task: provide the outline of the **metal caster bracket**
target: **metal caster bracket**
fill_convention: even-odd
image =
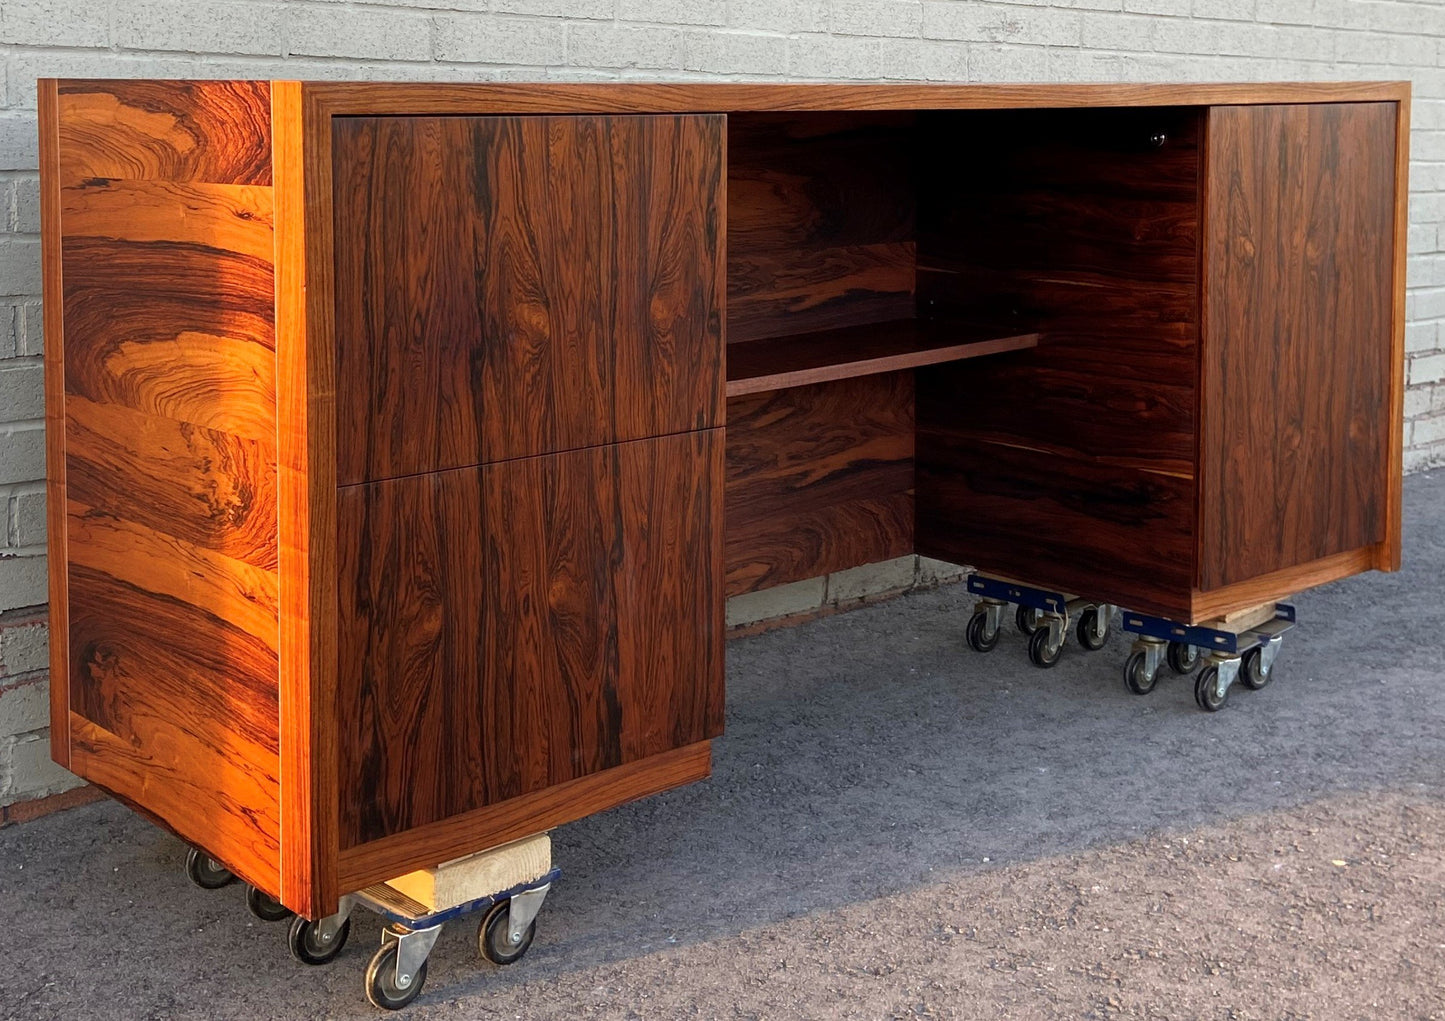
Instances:
[[[413,930],[394,923],[383,929],[381,940],[383,946],[395,942],[398,946],[395,959],[396,969],[395,983],[397,988],[403,990],[409,989],[415,977],[427,960],[442,930],[441,924]]]
[[[1274,618],[1247,630],[1236,632],[1199,625],[1184,625],[1165,618],[1126,611],[1123,615],[1123,630],[1143,637],[1192,645],[1210,652],[1241,655],[1256,646],[1268,643],[1293,627],[1296,621],[1295,608],[1290,604],[1276,603]],[[1276,651],[1269,655],[1272,664],[1279,643],[1274,643]]]

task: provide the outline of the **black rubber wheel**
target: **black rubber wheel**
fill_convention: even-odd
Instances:
[[[1168,646],[1166,657],[1171,670],[1180,675],[1186,675],[1192,673],[1198,666],[1201,656],[1198,647],[1184,643],[1171,641]]]
[[[1261,649],[1257,647],[1245,653],[1242,660],[1239,676],[1240,681],[1248,688],[1252,690],[1260,690],[1269,684],[1272,678],[1272,668],[1267,671],[1263,671]]]
[[[1033,635],[1040,626],[1038,618],[1040,612],[1031,607],[1020,605],[1016,608],[1015,618],[1016,628],[1025,635]]]
[[[1105,620],[1102,634],[1096,638],[1094,631],[1099,615],[1098,607],[1090,607],[1085,609],[1080,613],[1076,633],[1079,644],[1088,651],[1097,651],[1103,648],[1109,639],[1110,622]]]
[[[1146,653],[1142,651],[1134,651],[1127,658],[1124,667],[1124,681],[1128,690],[1135,695],[1147,695],[1153,690],[1157,682],[1157,673],[1153,676],[1149,676],[1146,671],[1147,659]]]
[[[290,917],[293,913],[282,904],[254,886],[248,885],[246,896],[247,907],[256,918],[269,922],[278,922]]]
[[[328,942],[320,939],[318,923],[297,915],[293,920],[288,932],[288,946],[292,956],[301,963],[316,966],[323,965],[333,960],[345,946],[350,932],[350,917],[345,920]]]
[[[397,984],[396,961],[399,945],[395,942],[390,942],[382,947],[371,959],[365,974],[365,989],[368,1000],[379,1009],[399,1010],[407,1006],[420,994],[426,979],[427,965],[424,960],[404,989]]]
[[[1040,668],[1050,668],[1056,665],[1062,657],[1064,642],[1060,642],[1058,647],[1049,652],[1049,628],[1041,627],[1029,638],[1028,655],[1031,663]]]
[[[973,614],[966,628],[966,639],[969,646],[977,652],[984,653],[991,651],[997,646],[1001,629],[996,629],[990,634],[988,630],[988,617],[986,612],[980,611]]]
[[[513,945],[509,941],[509,900],[504,900],[494,905],[479,924],[478,933],[479,952],[485,960],[498,965],[508,965],[520,960],[532,944],[536,930],[536,919],[532,921],[522,936],[521,943]]]
[[[1200,672],[1195,682],[1195,695],[1196,701],[1200,708],[1208,712],[1216,712],[1223,708],[1227,701],[1228,691],[1221,696],[1217,691],[1217,680],[1219,671],[1217,665],[1210,665]]]
[[[202,852],[193,848],[188,850],[185,862],[185,872],[191,882],[202,889],[213,890],[223,887],[234,881],[235,876],[221,864]]]

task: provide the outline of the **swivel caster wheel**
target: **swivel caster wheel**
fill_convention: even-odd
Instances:
[[[487,913],[479,925],[478,932],[479,952],[484,959],[496,965],[507,965],[520,960],[531,946],[536,933],[536,919],[532,920],[514,942],[510,933],[510,900],[503,900],[494,905]]]
[[[424,985],[427,973],[427,964],[424,959],[411,973],[400,973],[397,964],[399,952],[399,942],[390,942],[380,948],[370,961],[365,976],[365,989],[368,1000],[377,1008],[387,1010],[400,1010],[416,999]]]
[[[1111,622],[1106,618],[1101,621],[1101,612],[1099,607],[1088,607],[1080,613],[1076,631],[1076,635],[1080,646],[1089,651],[1097,651],[1103,648],[1108,641]]]
[[[262,921],[271,922],[281,921],[289,917],[293,914],[291,910],[256,887],[248,885],[246,895],[247,907],[254,916]]]
[[[188,850],[185,862],[185,872],[190,881],[202,889],[213,890],[221,888],[233,882],[235,875],[218,862],[196,849],[192,848]]]
[[[1157,684],[1157,671],[1150,672],[1148,654],[1142,650],[1135,650],[1129,655],[1125,662],[1123,674],[1127,689],[1132,693],[1140,696],[1149,694]]]
[[[1041,626],[1038,609],[1021,605],[1016,608],[1015,621],[1017,628],[1021,633],[1032,636]]]
[[[1257,647],[1247,651],[1243,657],[1240,670],[1239,679],[1246,687],[1252,690],[1260,690],[1269,684],[1272,678],[1272,663],[1268,666],[1264,666],[1262,651],[1262,647]]]
[[[992,651],[998,644],[1001,628],[990,626],[989,614],[985,611],[979,610],[974,613],[970,619],[966,628],[966,639],[969,646],[976,652],[984,653]]]
[[[1228,689],[1220,693],[1218,684],[1220,670],[1217,665],[1211,664],[1201,671],[1196,680],[1195,687],[1195,698],[1199,707],[1208,712],[1217,712],[1225,706],[1228,698]]]
[[[1041,668],[1050,668],[1054,666],[1060,661],[1065,643],[1061,637],[1056,646],[1050,643],[1051,631],[1050,627],[1043,625],[1030,636],[1028,647],[1028,654],[1031,664]]]
[[[298,916],[293,919],[288,932],[288,947],[293,958],[301,963],[314,966],[323,965],[333,960],[343,949],[349,936],[350,918],[345,918],[337,928],[328,924],[326,919],[314,921]]]
[[[1176,674],[1185,675],[1192,673],[1197,667],[1201,657],[1198,647],[1184,643],[1170,641],[1167,652],[1167,660],[1170,667]]]

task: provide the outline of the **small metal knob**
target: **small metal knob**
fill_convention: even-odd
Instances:
[[[1160,148],[1164,147],[1168,140],[1167,136],[1163,131],[1152,133],[1149,139],[1151,146],[1155,148]]]

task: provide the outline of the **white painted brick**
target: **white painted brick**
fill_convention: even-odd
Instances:
[[[1060,47],[1049,49],[1049,80],[1060,82],[1087,81],[1091,82],[1116,81],[1121,78],[1123,57],[1118,54],[1096,52],[1071,48]]]
[[[1433,411],[1433,397],[1436,387],[1425,385],[1407,389],[1404,399],[1404,415],[1407,421],[1419,418]]]
[[[1155,47],[1155,33],[1158,26],[1170,23],[1169,20],[1135,15],[1095,15],[1082,19],[1080,41],[1085,48],[1116,50],[1153,51]]]
[[[30,733],[46,727],[48,723],[48,687],[43,678],[35,678],[17,686],[9,687],[0,686],[0,741],[22,734]]]
[[[1041,47],[1022,47],[973,44],[970,48],[970,81],[983,82],[1036,82],[1048,80],[1048,50]]]
[[[677,29],[669,28],[583,22],[568,25],[567,57],[569,64],[602,67],[681,68],[684,60],[684,34]]]
[[[0,12],[0,37],[9,45],[73,47],[103,47],[109,44],[110,3],[81,0],[6,0]]]
[[[38,165],[38,130],[36,118],[33,112],[25,111],[0,111],[0,170],[18,170],[33,171]]]
[[[0,678],[31,674],[47,668],[49,652],[48,643],[48,623],[44,620],[27,620],[10,624],[0,622]]]
[[[41,287],[40,258],[40,248],[38,239],[0,236],[0,295],[26,296],[38,293]]]
[[[16,354],[29,356],[41,355],[43,343],[43,317],[40,302],[27,302],[17,306],[15,330],[17,345]]]
[[[1411,386],[1427,383],[1437,383],[1445,380],[1445,354],[1433,354],[1435,355],[1417,356],[1409,359],[1408,378]]]
[[[44,478],[44,439],[42,422],[0,425],[0,485],[40,480]],[[0,611],[10,607],[0,606]]]
[[[50,757],[48,733],[38,733],[10,739],[8,745],[0,746],[0,800],[9,801],[50,795],[79,786],[83,783],[72,774],[55,764]]]
[[[6,306],[0,303],[0,360],[16,357],[19,347],[19,332],[22,327],[21,310],[19,306]]]
[[[45,496],[43,491],[20,493],[13,498],[11,515],[14,531],[14,545],[20,547],[34,547],[44,545],[46,541],[46,529]]]
[[[924,6],[921,0],[832,0],[830,7],[829,26],[832,32],[847,35],[874,36],[917,37],[920,33]]]
[[[566,53],[565,26],[560,22],[537,19],[500,18],[483,15],[457,15],[437,18],[435,22],[435,54],[437,59],[447,61],[512,64],[551,65],[564,63]]]
[[[16,422],[41,418],[44,414],[43,383],[42,367],[38,361],[12,359],[7,363],[0,363],[0,422]]]
[[[293,4],[286,7],[285,27],[288,53],[304,55],[408,61],[425,61],[431,58],[430,20],[421,13],[389,11],[383,8],[345,9]]]
[[[1438,443],[1445,442],[1445,416],[1437,416],[1414,422],[1411,440],[1413,446],[1428,446]]]
[[[1432,321],[1407,322],[1405,333],[1407,353],[1411,354],[1435,351],[1440,345],[1439,321]]]
[[[46,572],[46,558],[43,553],[17,555],[9,554],[0,555],[0,611],[43,605],[47,600],[48,579]]]
[[[1123,0],[1123,10],[1128,13],[1134,13],[1169,16],[1187,16],[1192,12],[1193,0]]]
[[[882,76],[889,79],[941,82],[966,82],[968,78],[968,45],[960,41],[904,39],[884,39],[879,41]]]
[[[11,229],[17,233],[38,234],[40,227],[39,184],[38,177],[27,176],[16,180],[14,184]]]
[[[788,40],[782,36],[751,33],[698,31],[689,33],[685,36],[683,65],[686,70],[731,74],[783,75],[788,66]]]
[[[1312,25],[1316,24],[1316,7],[1315,0],[1260,0],[1256,16],[1259,21],[1280,24],[1291,24]]]
[[[1076,12],[1053,9],[948,3],[931,5],[926,9],[922,33],[924,37],[1033,45],[1075,46],[1080,45],[1082,17]]]
[[[1419,319],[1436,319],[1445,318],[1445,288],[1420,288],[1409,291],[1406,299],[1413,303],[1413,313],[1410,318]]]
[[[1196,18],[1217,19],[1254,20],[1256,12],[1255,0],[1195,0],[1192,13]],[[1268,6],[1269,0],[1264,0],[1264,5]]]
[[[284,51],[281,7],[267,4],[208,2],[189,0],[129,0],[115,6],[114,44],[122,48],[141,50],[167,50],[205,53],[281,55]]]
[[[505,13],[568,18],[573,20],[582,19],[612,19],[615,15],[615,0],[491,0],[490,10],[499,13]]]
[[[795,76],[808,79],[842,78],[847,79],[874,79],[882,76],[881,49],[877,40],[855,37],[835,37],[820,35],[802,35],[790,41],[790,71]]]
[[[726,601],[726,625],[732,627],[814,611],[822,607],[826,593],[826,578],[818,577],[732,597]]]
[[[1407,261],[1407,277],[1408,285],[1414,287],[1432,287],[1445,286],[1445,255],[1434,253],[1409,257]]]
[[[818,0],[728,0],[728,24],[733,27],[759,31],[789,33],[827,31],[828,6]]]
[[[721,26],[727,23],[727,0],[617,0],[616,17],[623,21],[653,22],[665,24],[712,25]]]

